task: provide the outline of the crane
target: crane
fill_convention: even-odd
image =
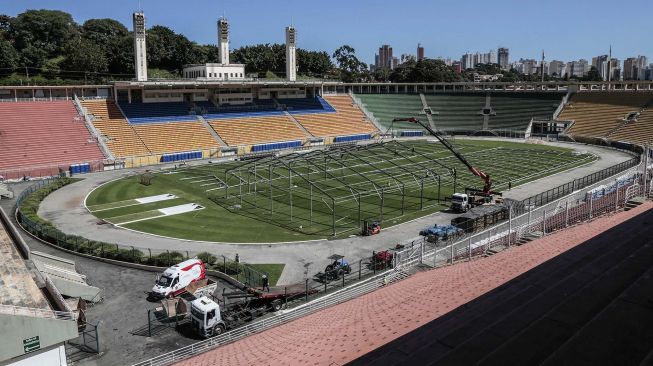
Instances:
[[[472,166],[462,154],[455,149],[443,135],[436,131],[435,131],[427,124],[414,117],[408,118],[397,118],[393,119],[393,122],[407,122],[419,124],[435,137],[449,150],[453,153],[456,158],[462,162],[474,176],[481,178],[484,182],[483,193],[489,195],[491,194],[492,182],[490,175],[478,168]]]

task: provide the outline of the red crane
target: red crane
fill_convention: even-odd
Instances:
[[[436,131],[435,131],[427,124],[414,117],[408,118],[397,118],[393,119],[393,122],[407,122],[419,124],[431,134],[434,136],[449,150],[467,167],[472,174],[484,180],[483,194],[491,195],[492,182],[490,175],[478,168],[472,166],[462,154],[455,149],[443,135]]]

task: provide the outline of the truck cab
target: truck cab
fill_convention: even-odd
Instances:
[[[205,296],[203,296],[191,302],[191,328],[201,336],[206,338],[222,334],[226,330],[226,325],[221,316],[220,306],[214,301]]]
[[[454,193],[451,198],[451,207],[454,211],[461,212],[466,212],[470,206],[469,197],[467,194],[463,193]]]

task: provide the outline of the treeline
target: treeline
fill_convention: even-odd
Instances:
[[[79,83],[83,80],[88,83],[98,83],[116,80],[130,80],[134,74],[134,58],[133,35],[124,25],[114,19],[90,19],[80,25],[75,22],[70,14],[55,10],[29,10],[14,17],[0,14],[0,84],[11,85],[26,83],[37,84]],[[396,82],[448,82],[473,80],[473,73],[469,71],[459,74],[440,60],[408,61],[394,70],[378,70],[371,72],[366,64],[358,59],[353,48],[344,44],[332,53],[299,49],[297,56],[299,77],[343,80],[347,82],[389,81]],[[218,48],[214,45],[204,45],[198,44],[164,26],[157,25],[147,29],[147,57],[150,77],[179,78],[184,64],[218,62]],[[269,78],[285,77],[285,46],[281,44],[259,44],[234,49],[230,56],[231,62],[245,64],[247,73]],[[516,79],[516,75],[507,75],[511,79]]]

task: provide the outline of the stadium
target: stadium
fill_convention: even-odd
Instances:
[[[298,76],[297,29],[285,27],[285,78],[262,78],[246,71],[245,65],[230,62],[230,22],[224,17],[217,20],[218,62],[184,65],[179,78],[149,78],[145,13],[133,12],[134,76],[102,84],[0,86],[0,327],[8,336],[0,347],[0,365],[144,365],[299,364],[335,365],[494,364],[650,364],[653,359],[653,313],[650,308],[653,203],[653,82],[630,80],[584,81],[399,82],[343,81]],[[198,278],[184,279],[198,265],[202,268]]]

